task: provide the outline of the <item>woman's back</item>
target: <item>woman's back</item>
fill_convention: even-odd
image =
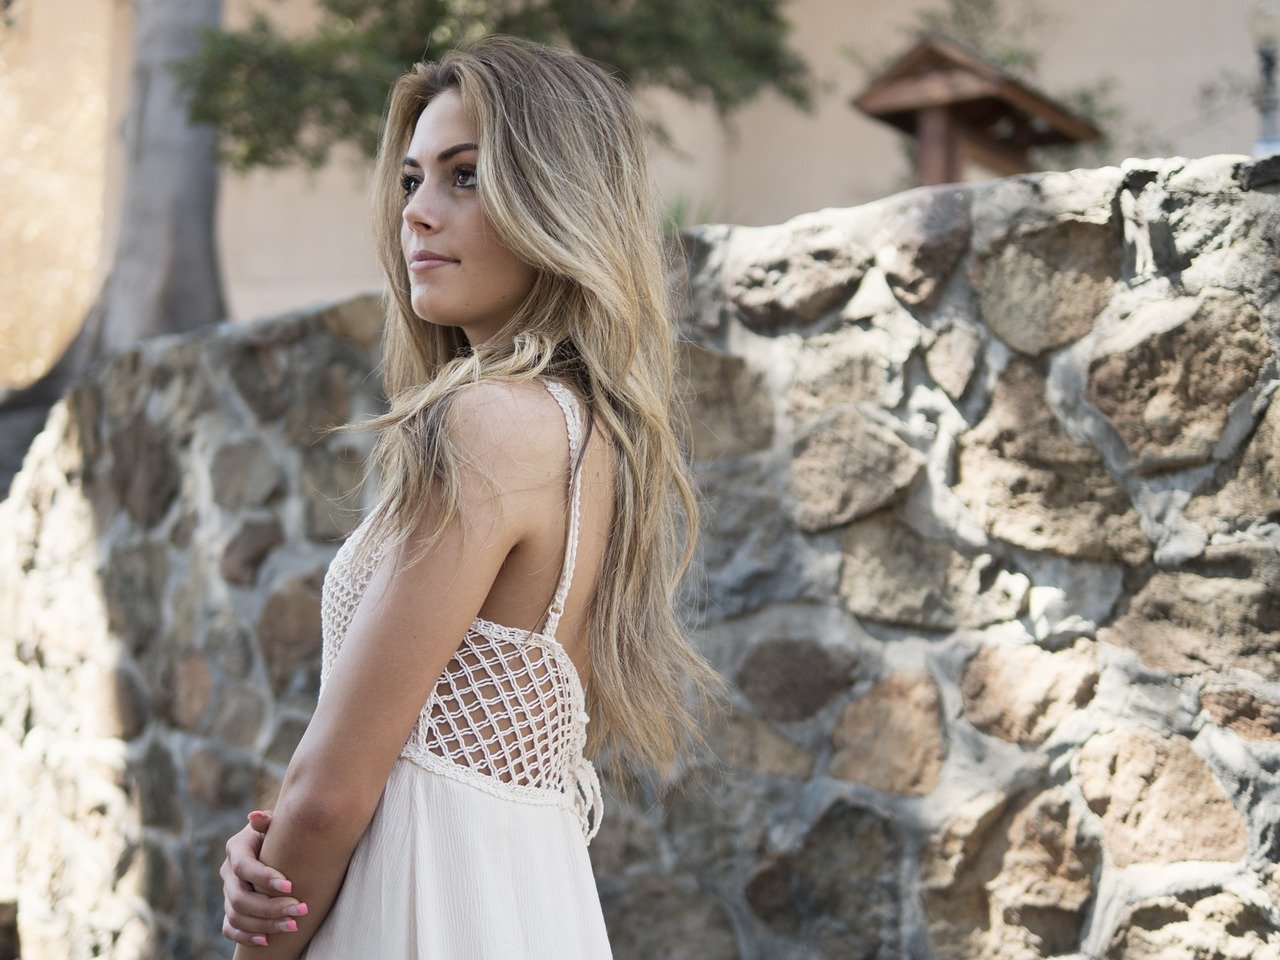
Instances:
[[[527,395],[531,427],[543,435],[552,454],[546,466],[556,473],[542,481],[536,497],[529,501],[530,531],[507,558],[479,614],[488,621],[534,631],[557,585],[557,575],[563,563],[570,519],[567,498],[570,465],[565,461],[567,416],[550,391],[538,383],[512,385]],[[596,428],[586,440],[586,453],[581,467],[578,533],[572,578],[556,637],[571,658],[584,685],[590,686],[590,667],[588,646],[590,605],[600,576],[614,514],[615,467],[613,445],[605,431]],[[575,412],[586,407],[577,392],[558,381],[551,381],[571,393]],[[581,421],[579,434],[586,437],[586,422]],[[531,471],[531,484],[539,481],[536,469]]]
[[[585,404],[561,382],[543,379],[529,399],[530,429],[547,429],[546,397],[555,409],[561,435],[558,478],[547,474],[547,463],[529,464],[530,485],[510,506],[529,513],[528,533],[503,566],[482,609],[439,678],[394,767],[374,817],[356,849],[337,900],[303,956],[311,960],[352,956],[509,958],[560,957],[600,960],[611,956],[586,847],[600,825],[603,804],[595,769],[583,754],[588,719],[580,665],[587,667],[587,613],[602,561],[613,510],[611,453],[601,431],[571,483],[568,470],[585,440]],[[362,524],[335,557],[324,584],[322,687],[380,555],[374,551],[364,570],[350,568],[348,548],[365,530]],[[550,598],[554,603],[545,624],[536,623]],[[572,650],[560,640],[573,624]],[[381,921],[371,930],[370,915]]]

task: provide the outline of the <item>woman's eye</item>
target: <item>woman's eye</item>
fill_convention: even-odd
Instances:
[[[477,185],[473,182],[477,172],[473,167],[465,166],[454,167],[455,183],[458,177],[470,177],[472,181],[458,185],[466,189],[472,189]],[[403,194],[406,200],[418,182],[418,178],[405,174],[399,179]]]

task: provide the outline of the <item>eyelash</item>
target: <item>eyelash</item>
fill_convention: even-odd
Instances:
[[[400,184],[405,199],[407,199],[413,183],[419,179],[407,174],[400,177]],[[460,172],[467,174],[474,177],[476,172],[474,168],[466,165],[459,165],[453,168],[453,172],[455,176]],[[462,187],[462,189],[475,189],[475,184],[473,183]]]

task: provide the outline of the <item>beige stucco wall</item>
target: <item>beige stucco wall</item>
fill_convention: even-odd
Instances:
[[[124,146],[121,122],[128,98],[131,4],[124,0],[26,0],[18,5],[18,28],[3,40],[4,91],[0,101],[0,125],[76,147],[42,150],[40,165],[20,160],[10,137],[0,137],[0,161],[13,171],[4,195],[30,194],[33,183],[48,182],[49,203],[25,215],[44,236],[18,260],[4,258],[0,273],[0,355],[30,341],[47,353],[78,318],[109,258],[116,227]],[[656,147],[653,156],[658,183],[668,202],[686,201],[696,219],[763,225],[819,208],[859,205],[910,185],[897,132],[853,112],[848,103],[866,78],[840,51],[850,45],[868,54],[903,51],[916,12],[941,0],[795,0],[786,9],[794,27],[792,46],[805,54],[822,86],[813,114],[804,114],[775,94],[766,94],[721,125],[708,107],[685,103],[666,91],[640,91],[641,108],[666,124],[680,153]],[[1038,85],[1051,94],[1111,75],[1116,79],[1115,99],[1131,119],[1162,135],[1166,144],[1150,151],[1134,141],[1122,143],[1112,163],[1133,155],[1249,153],[1256,130],[1256,114],[1241,100],[1213,124],[1197,120],[1198,87],[1228,69],[1252,75],[1257,68],[1246,21],[1252,0],[1075,0],[1045,0],[1050,26],[1030,42],[1043,52]],[[227,172],[220,187],[217,233],[230,316],[239,320],[378,288],[381,281],[365,220],[366,162],[344,146],[323,171],[256,171],[244,177]],[[225,23],[239,27],[255,5],[302,33],[316,19],[316,0],[225,0]],[[52,76],[81,77],[80,85],[56,82],[17,89],[11,64]],[[71,108],[90,111],[91,121],[67,122]],[[15,297],[33,285],[59,294]],[[83,88],[105,97],[105,103],[87,104]],[[987,175],[972,167],[970,180]]]
[[[941,8],[939,0],[804,0],[791,6],[796,46],[808,57],[817,76],[831,85],[813,115],[802,114],[777,96],[767,95],[732,119],[740,144],[725,153],[725,163],[715,179],[723,185],[724,221],[756,225],[776,223],[808,210],[865,203],[910,185],[895,130],[852,111],[847,101],[864,87],[864,75],[839,52],[849,45],[872,57],[904,51],[909,44],[906,32],[921,10]],[[1196,121],[1198,88],[1227,69],[1257,74],[1248,26],[1251,0],[1085,0],[1044,0],[1041,5],[1049,19],[1041,35],[1028,44],[1042,52],[1037,87],[1052,95],[1114,76],[1114,99],[1131,122],[1148,124],[1158,133],[1168,131],[1169,155],[1199,156],[1220,153],[1249,153],[1256,130],[1256,113],[1241,102],[1230,119],[1201,129]],[[973,170],[969,179],[985,178],[985,172]],[[1118,163],[1127,152],[1107,160]]]
[[[112,87],[114,50],[111,41],[118,4],[109,0],[21,0],[11,10],[12,22],[0,30],[0,368],[0,384],[10,372],[20,381],[37,376],[46,364],[41,359],[58,353],[73,333],[71,317],[79,318],[90,301],[97,280],[106,219],[118,205],[108,181],[120,160],[119,136],[112,136],[111,107],[123,94]]]

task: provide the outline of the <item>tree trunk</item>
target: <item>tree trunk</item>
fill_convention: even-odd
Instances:
[[[0,392],[0,497],[5,496],[31,441],[44,424],[49,408],[77,381],[107,357],[127,349],[139,339],[160,334],[189,331],[224,320],[224,305],[214,231],[217,194],[216,128],[188,122],[186,101],[167,62],[194,54],[200,42],[198,26],[220,26],[222,0],[134,0],[134,64],[129,107],[124,127],[125,170],[120,226],[112,265],[102,282],[77,336],[47,374],[26,388]]]

